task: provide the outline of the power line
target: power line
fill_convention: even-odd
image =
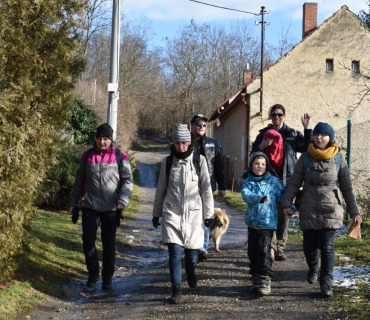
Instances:
[[[206,5],[218,8],[234,11],[236,11],[244,13],[252,14],[256,16],[258,16],[261,14],[252,13],[254,12],[249,12],[241,10],[229,8],[215,5],[202,2],[194,0],[188,0],[190,1]]]

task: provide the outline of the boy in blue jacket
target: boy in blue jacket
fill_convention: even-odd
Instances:
[[[250,271],[249,272],[252,276],[252,292],[257,294],[266,295],[271,293],[272,264],[273,260],[271,254],[271,244],[274,232],[277,228],[277,221],[278,209],[277,205],[283,197],[285,190],[278,177],[274,176],[275,172],[269,164],[266,154],[262,152],[255,152],[250,157],[249,166],[247,171],[243,177],[245,179],[242,188],[242,198],[249,205],[245,217],[245,221],[248,227],[248,255],[250,262]]]

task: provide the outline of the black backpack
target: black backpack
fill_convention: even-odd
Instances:
[[[168,184],[170,172],[173,162],[173,154],[171,153],[166,159],[166,180],[168,186]],[[193,163],[197,173],[198,177],[200,177],[200,154],[198,153],[193,153]]]

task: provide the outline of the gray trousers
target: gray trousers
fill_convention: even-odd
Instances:
[[[284,215],[283,210],[278,204],[278,214],[277,229],[273,236],[272,243],[272,247],[275,251],[275,252],[279,251],[283,251],[286,247],[286,242],[288,238],[288,230],[289,218]]]

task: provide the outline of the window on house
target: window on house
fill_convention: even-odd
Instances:
[[[352,71],[356,73],[360,73],[360,62],[358,61],[352,61]]]
[[[333,71],[334,67],[333,59],[326,59],[326,70],[329,71]]]

